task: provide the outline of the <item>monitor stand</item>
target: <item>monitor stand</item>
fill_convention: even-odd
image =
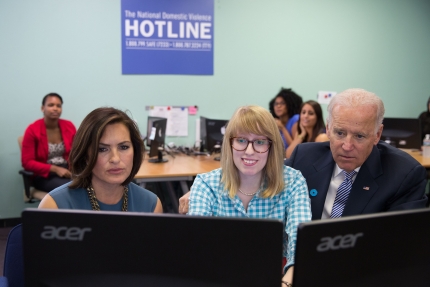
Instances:
[[[218,151],[220,155],[221,153],[221,145],[218,141],[214,146],[212,151],[214,152],[212,153],[218,153]],[[217,156],[213,158],[215,159],[213,160],[220,161],[221,156]]]
[[[153,159],[149,159],[148,162],[153,163],[164,163],[168,161],[168,160],[163,158],[162,152],[160,149],[158,152],[158,156],[155,160],[155,158]]]

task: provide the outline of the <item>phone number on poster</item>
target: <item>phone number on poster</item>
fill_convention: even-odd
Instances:
[[[188,41],[159,41],[137,40],[126,40],[125,45],[127,49],[191,49],[189,50],[202,49],[207,50],[212,48],[212,44],[210,42]]]

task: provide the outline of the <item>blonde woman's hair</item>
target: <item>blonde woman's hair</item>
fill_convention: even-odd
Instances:
[[[259,106],[244,106],[238,108],[228,123],[222,145],[221,165],[222,169],[222,176],[221,181],[225,186],[225,190],[229,191],[229,195],[232,199],[236,195],[237,191],[240,186],[240,181],[239,172],[233,161],[233,153],[230,138],[235,137],[241,133],[250,133],[264,136],[271,140],[272,144],[268,152],[268,156],[266,165],[263,169],[262,174],[262,181],[266,189],[262,191],[261,196],[265,198],[272,197],[283,191],[285,185],[283,172],[285,152],[283,142],[280,135],[279,130],[272,115],[265,109]]]

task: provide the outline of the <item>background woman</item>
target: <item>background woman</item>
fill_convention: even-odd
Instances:
[[[286,157],[289,158],[297,145],[304,142],[321,142],[329,140],[326,134],[325,130],[325,126],[323,118],[322,111],[321,107],[318,102],[311,100],[304,103],[301,108],[300,114],[299,125],[293,141],[289,146],[286,151]]]
[[[293,140],[293,136],[297,130],[297,124],[299,117],[299,113],[302,102],[302,98],[290,89],[286,89],[282,88],[280,92],[270,101],[269,106],[270,111],[275,119],[277,125],[281,134],[282,139],[284,143],[285,150]]]
[[[421,125],[421,133],[423,140],[426,134],[430,134],[430,96],[428,100],[426,106],[427,110],[421,113],[419,117],[419,118]]]
[[[70,181],[71,174],[68,168],[68,159],[76,129],[72,122],[66,120],[60,119],[63,101],[61,95],[54,93],[50,93],[43,98],[41,109],[43,113],[43,118],[36,121],[28,126],[23,137],[21,158],[23,168],[34,173],[35,176],[32,184],[36,189],[47,192],[65,183]]]
[[[276,124],[268,111],[261,107],[255,106],[246,106],[238,109],[230,120],[225,132],[221,156],[221,168],[197,176],[191,188],[188,215],[219,216],[253,218],[271,218],[281,220],[284,224],[284,256],[288,259],[285,267],[286,273],[283,280],[289,284],[292,282],[293,268],[289,268],[294,264],[294,255],[297,227],[300,222],[309,221],[311,217],[309,197],[306,182],[300,172],[283,165],[284,150],[283,143]],[[231,240],[239,240],[231,244],[246,244],[246,238]]]
[[[112,108],[98,108],[86,116],[78,130],[75,138],[70,156],[70,161],[72,176],[72,182],[59,187],[44,197],[39,206],[41,208],[77,209],[92,210],[126,211],[145,212],[155,212],[162,213],[162,204],[155,194],[131,182],[141,165],[144,155],[144,146],[138,129],[132,119],[122,111]]]

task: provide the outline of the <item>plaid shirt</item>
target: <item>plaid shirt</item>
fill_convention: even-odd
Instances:
[[[248,210],[245,209],[241,201],[237,195],[232,199],[228,196],[228,192],[224,188],[224,184],[221,183],[222,169],[217,169],[207,173],[197,175],[191,188],[189,208],[188,215],[218,216],[223,217],[240,217],[257,218],[274,219],[282,221],[284,226],[284,243],[283,254],[287,259],[287,263],[286,268],[294,264],[294,258],[298,224],[302,222],[311,221],[311,216],[310,201],[306,181],[300,172],[284,165],[284,173],[285,187],[284,191],[271,198],[261,198],[259,195],[261,190],[253,197],[248,206]]]

